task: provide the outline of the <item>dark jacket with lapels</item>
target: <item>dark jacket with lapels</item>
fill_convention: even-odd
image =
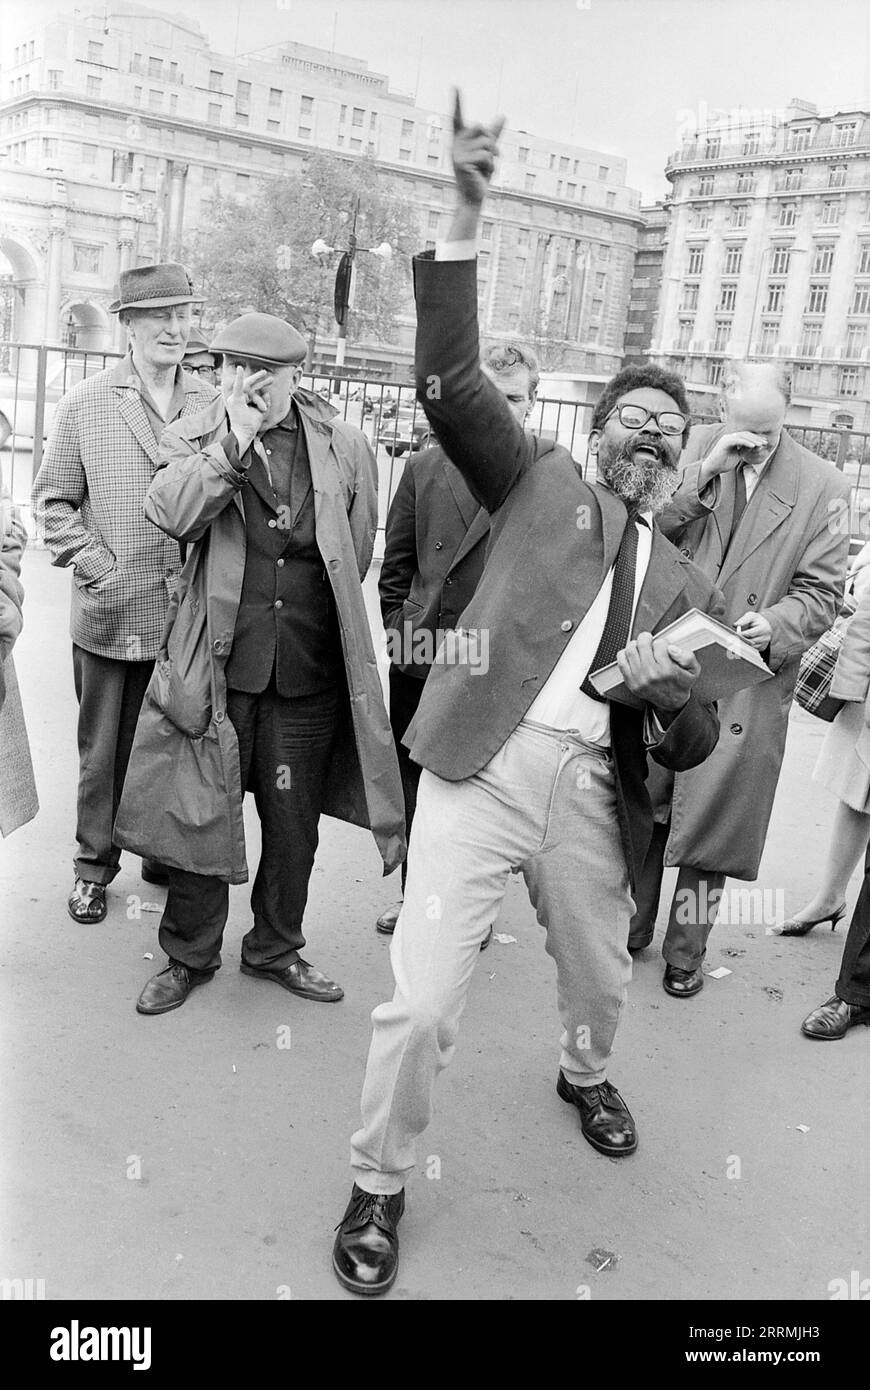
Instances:
[[[462,616],[463,628],[489,630],[489,664],[485,671],[461,664],[433,666],[405,741],[416,761],[446,780],[463,780],[480,770],[504,744],[543,687],[615,560],[628,514],[622,500],[605,486],[586,484],[568,450],[524,432],[503,397],[480,369],[475,261],[437,262],[425,255],[414,259],[418,321],[416,355],[417,395],[447,453],[492,519],[486,566],[475,594]],[[611,703],[611,736],[620,826],[631,883],[638,877],[652,831],[652,812],[644,781],[648,770],[643,711]],[[720,618],[724,607],[716,587],[654,527],[650,560],[635,614],[632,634],[658,631],[694,606]],[[648,756],[676,771],[700,764],[716,746],[719,728],[715,707],[692,696]]]

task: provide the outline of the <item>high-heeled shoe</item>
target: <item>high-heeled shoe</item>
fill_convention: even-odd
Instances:
[[[817,919],[806,921],[795,919],[789,919],[783,923],[778,932],[779,936],[794,937],[801,937],[806,935],[817,925],[830,921],[832,932],[836,929],[838,922],[845,916],[847,903],[843,902],[834,912]]]

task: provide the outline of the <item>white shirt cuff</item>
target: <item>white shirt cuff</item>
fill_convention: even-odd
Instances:
[[[645,713],[644,726],[644,741],[647,749],[651,749],[657,746],[665,736],[666,731],[652,706],[647,706]]]
[[[436,241],[435,248],[435,261],[455,261],[475,259],[477,254],[477,239],[461,241]]]

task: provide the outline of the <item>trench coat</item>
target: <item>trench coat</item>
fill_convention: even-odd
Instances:
[[[791,703],[801,655],[833,623],[842,601],[848,559],[850,486],[833,465],[812,454],[783,432],[777,450],[760,475],[733,546],[727,547],[737,483],[733,472],[723,474],[698,493],[699,466],[725,427],[719,425],[694,428],[686,449],[681,485],[658,521],[666,536],[716,582],[726,599],[725,621],[731,625],[749,609],[760,612],[772,625],[771,645],[764,657],[775,676],[719,702],[720,740],[703,766],[675,774],[671,799],[671,825],[664,864],[693,867],[747,880],[757,877],[783,758]],[[667,819],[667,785],[653,768],[649,784],[658,819]]]
[[[148,519],[188,547],[185,565],[171,606],[163,642],[142,706],[114,831],[115,844],[168,865],[238,884],[248,879],[237,737],[226,714],[226,663],[231,650],[245,567],[246,538],[242,488],[222,446],[230,427],[221,397],[198,414],[173,422],[161,436],[161,464],[145,498]],[[316,539],[336,599],[349,696],[349,715],[335,740],[322,812],[371,829],[388,874],[405,858],[404,811],[399,770],[360,583],[370,565],[377,519],[377,490],[374,458],[362,434],[306,392],[295,399],[307,444],[314,494]]]
[[[870,769],[870,587],[864,592],[848,624],[832,678],[830,693],[832,697],[850,702],[864,702],[864,724],[855,746],[855,755],[866,768]]]
[[[4,837],[34,818],[39,808],[28,738],[12,653],[13,646],[22,628],[23,587],[19,579],[22,555],[28,537],[16,508],[5,489],[0,492],[0,832]]]

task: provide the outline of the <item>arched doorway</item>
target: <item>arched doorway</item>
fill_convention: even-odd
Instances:
[[[16,232],[14,236],[0,230],[0,271],[5,270],[4,261],[8,266],[7,293],[7,308],[4,318],[5,335],[9,340],[21,343],[38,343],[42,341],[45,304],[45,276],[41,257],[36,249],[27,239]]]
[[[60,316],[60,340],[64,346],[84,350],[102,351],[111,349],[112,327],[106,307],[88,300],[77,300],[63,304]]]

